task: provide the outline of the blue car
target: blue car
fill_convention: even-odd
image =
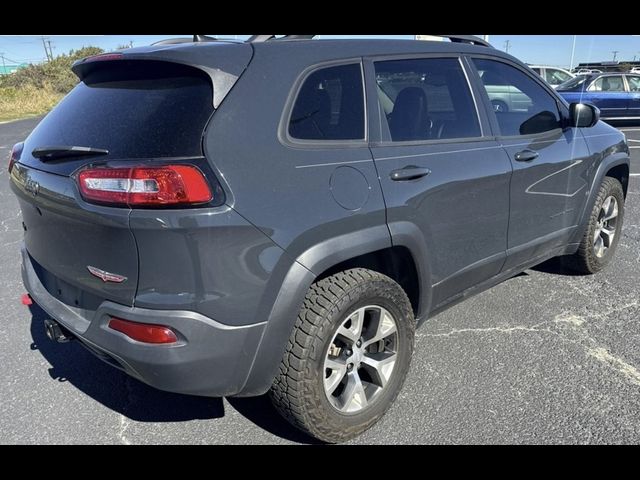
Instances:
[[[579,75],[557,87],[557,91],[568,103],[579,102],[586,102],[591,103],[600,109],[602,119],[640,119],[640,74],[605,73],[603,74],[593,74]]]

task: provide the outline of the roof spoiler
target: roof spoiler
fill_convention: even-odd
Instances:
[[[204,35],[194,35],[190,38],[177,38],[162,40],[154,43],[151,45],[168,45],[173,44],[192,43],[210,42],[218,40],[216,38]]]
[[[253,35],[246,41],[249,43],[258,43],[275,40],[293,40],[312,39],[317,35],[288,35],[278,38],[274,35]],[[439,37],[448,38],[451,42],[458,43],[465,43],[483,46],[493,48],[488,42],[474,35],[434,35]]]

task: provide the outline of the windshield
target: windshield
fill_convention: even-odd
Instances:
[[[559,85],[557,89],[558,91],[565,90],[578,90],[586,81],[589,77],[586,75],[579,75]]]

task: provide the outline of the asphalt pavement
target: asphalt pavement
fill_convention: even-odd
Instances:
[[[431,319],[417,333],[414,360],[401,395],[384,419],[352,443],[362,444],[413,443],[597,443],[640,443],[640,226],[640,126],[622,125],[633,151],[633,173],[628,197],[624,229],[615,260],[607,270],[594,276],[570,276],[548,263],[528,271],[462,303]],[[76,343],[54,344],[45,338],[41,312],[20,305],[21,286],[19,248],[22,236],[21,215],[7,180],[7,169],[0,169],[0,283],[3,287],[0,294],[0,357],[4,372],[0,381],[0,443],[145,444],[183,443],[190,444],[265,444],[306,443],[311,440],[281,420],[266,398],[244,399],[199,398],[165,393],[152,389],[101,362]],[[12,144],[25,138],[37,122],[37,118],[0,125],[0,157],[6,159]]]

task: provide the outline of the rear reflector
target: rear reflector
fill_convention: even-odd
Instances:
[[[22,305],[29,306],[33,304],[33,300],[32,299],[28,293],[26,293],[21,295],[21,301]]]
[[[112,205],[145,206],[183,205],[208,203],[214,198],[203,174],[198,168],[192,165],[167,165],[155,167],[93,168],[81,171],[78,176],[79,187],[82,197],[88,202]]]
[[[112,329],[120,332],[137,341],[146,343],[157,344],[165,344],[174,343],[178,341],[176,334],[168,327],[160,325],[149,324],[134,322],[113,317],[109,321],[108,327]]]

